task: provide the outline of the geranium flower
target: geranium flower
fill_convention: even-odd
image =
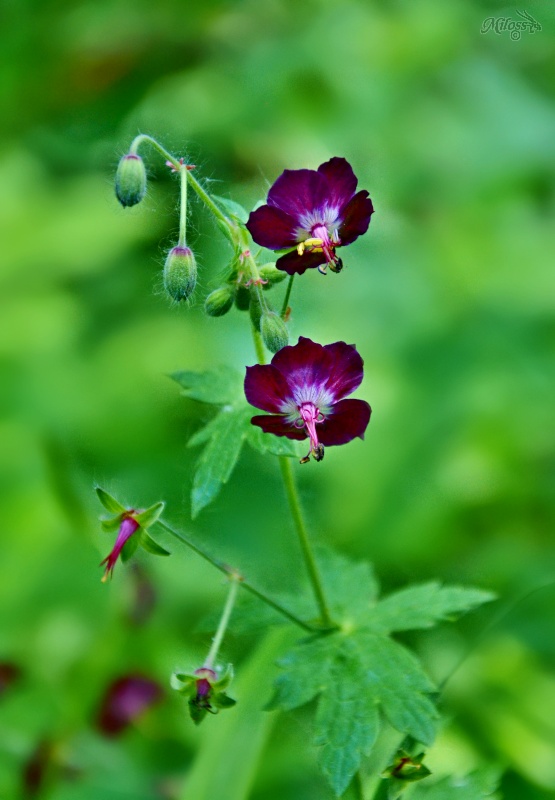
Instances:
[[[245,393],[249,404],[271,413],[252,417],[251,422],[265,432],[298,440],[310,438],[310,450],[300,463],[306,463],[312,455],[319,462],[324,456],[324,446],[345,444],[356,437],[363,438],[372,410],[367,402],[354,399],[343,399],[360,385],[363,377],[363,362],[354,345],[338,342],[323,346],[301,336],[296,345],[284,347],[274,355],[270,365],[257,365],[246,368]]]
[[[272,250],[280,250],[297,246],[296,250],[286,253],[277,260],[276,266],[291,275],[296,273],[303,274],[307,268],[316,268],[324,274],[328,265],[333,272],[339,272],[343,266],[342,261],[335,252],[337,247],[349,245],[367,231],[374,208],[366,190],[356,192],[357,180],[349,163],[344,158],[334,157],[314,170],[305,169],[284,171],[269,190],[267,203],[252,212],[246,225],[253,239],[257,244]]]
[[[146,677],[139,675],[128,675],[114,681],[108,688],[102,701],[98,717],[98,726],[105,735],[117,735],[130,725],[150,707],[161,700],[163,693],[158,683]]]
[[[236,704],[235,700],[227,695],[224,690],[228,687],[233,677],[233,668],[229,665],[221,678],[214,669],[204,666],[191,673],[178,673],[174,675],[176,690],[189,698],[188,703],[190,716],[195,724],[200,724],[208,713],[216,714],[221,710],[229,709]]]
[[[139,528],[139,524],[133,515],[134,511],[130,509],[127,516],[124,516],[120,523],[117,537],[114,546],[108,556],[101,562],[100,566],[107,565],[102,580],[104,582],[112,575],[114,568],[123,548],[127,542]]]

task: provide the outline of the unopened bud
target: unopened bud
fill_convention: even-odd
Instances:
[[[279,283],[285,279],[288,275],[282,270],[278,270],[273,263],[268,263],[259,268],[259,273],[260,277],[265,283],[263,287],[267,289],[274,285]]]
[[[234,297],[234,293],[230,286],[223,286],[210,293],[206,298],[204,307],[206,314],[213,317],[217,317],[225,315],[232,308]]]
[[[279,315],[273,312],[263,314],[261,320],[260,329],[264,343],[268,349],[273,353],[277,353],[280,349],[288,344],[288,333],[286,325]]]
[[[146,171],[143,160],[139,155],[131,153],[122,157],[119,162],[116,174],[115,189],[118,200],[125,207],[136,205],[142,200],[146,192],[146,186],[147,182]]]
[[[236,293],[235,299],[235,303],[238,309],[245,311],[249,309],[250,303],[250,293],[249,289],[243,286],[239,286]]]
[[[262,308],[259,295],[257,291],[252,291],[249,310],[249,314],[253,325],[255,330],[260,331],[261,328]]]
[[[189,247],[179,245],[172,248],[169,252],[167,256],[164,268],[164,287],[173,300],[178,302],[188,299],[194,291],[197,277],[197,269],[195,257]]]

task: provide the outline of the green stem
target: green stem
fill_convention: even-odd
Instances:
[[[281,312],[281,317],[285,318],[288,307],[294,279],[295,274],[290,275],[285,295]]]
[[[252,335],[256,353],[258,363],[263,365],[266,363],[264,346],[261,334],[255,327],[253,323],[252,328]]]
[[[203,666],[209,669],[212,669],[220,648],[232,611],[236,598],[239,585],[239,577],[233,574],[230,579],[230,585],[229,592],[219,624],[210,649]]]
[[[182,166],[180,170],[181,186],[180,209],[179,236],[178,245],[182,247],[186,246],[187,205],[187,170],[185,166]]]
[[[147,143],[154,147],[164,158],[172,164],[177,171],[184,171],[188,182],[202,201],[219,220],[229,227],[235,236],[236,227],[230,219],[226,216],[194,177],[187,168],[152,137],[145,134],[139,134],[133,141],[130,148],[130,154],[136,154],[141,144]]]
[[[321,628],[317,627],[305,622],[293,613],[242,578],[240,579],[240,586],[253,595],[287,619],[306,631],[311,632],[322,632]],[[237,573],[225,563],[221,562],[213,557],[184,534],[171,526],[162,519],[158,519],[157,524],[204,559],[221,572],[228,576],[232,575]]]
[[[334,624],[327,603],[321,579],[310,543],[293,474],[289,457],[285,456],[279,456],[280,467],[289,505],[305,562],[319,609],[322,623],[331,628]]]

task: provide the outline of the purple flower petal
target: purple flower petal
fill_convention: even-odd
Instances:
[[[255,242],[263,247],[274,250],[294,246],[297,242],[296,230],[297,224],[294,218],[278,208],[267,205],[263,205],[251,212],[246,226]]]
[[[329,205],[333,205],[340,209],[346,205],[355,193],[358,181],[350,165],[345,158],[338,157],[334,157],[318,167],[318,172],[326,178],[328,185],[327,201]]]
[[[278,436],[284,436],[290,439],[301,440],[307,438],[307,434],[304,428],[299,429],[289,422],[287,422],[285,417],[278,415],[258,415],[251,418],[251,423],[261,428],[266,433],[271,433]]]
[[[244,384],[245,394],[248,402],[252,405],[266,411],[276,413],[284,412],[288,403],[292,398],[292,390],[289,385],[287,379],[274,365],[256,365],[248,368]]]
[[[321,252],[305,252],[301,257],[295,250],[280,257],[276,262],[276,267],[284,271],[290,275],[297,274],[303,274],[309,268],[315,268],[326,263],[326,256]]]
[[[340,401],[334,405],[332,415],[317,427],[318,434],[320,442],[326,446],[339,445],[344,444],[357,437],[364,438],[364,434],[370,420],[371,408],[367,402],[354,399]]]
[[[330,372],[325,386],[334,398],[333,402],[337,402],[356,390],[362,381],[363,377],[363,360],[354,345],[349,345],[344,342],[338,342],[324,346],[324,350],[331,356],[330,365]]]
[[[145,677],[137,675],[131,675],[116,680],[109,686],[103,699],[98,717],[98,726],[103,733],[108,736],[113,736],[118,734],[126,728],[148,708],[157,702],[162,698],[163,692],[159,684]]]
[[[359,236],[365,233],[369,226],[371,216],[374,211],[373,205],[366,190],[362,190],[353,197],[341,211],[340,215],[343,221],[338,230],[338,232],[342,246],[350,244]]]
[[[283,374],[292,388],[292,396],[301,401],[309,401],[311,394],[317,395],[326,385],[330,375],[332,360],[332,355],[321,345],[305,337],[300,337],[298,343],[293,346],[285,346],[274,355],[271,364]]]
[[[299,170],[285,170],[278,178],[268,192],[268,204],[277,208],[292,216],[299,223],[306,214],[326,206],[328,187],[327,182],[323,175],[313,170],[303,169]]]

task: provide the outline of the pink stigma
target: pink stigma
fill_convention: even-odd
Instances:
[[[311,402],[301,403],[299,410],[301,419],[297,424],[302,420],[309,436],[310,442],[310,448],[308,454],[301,461],[301,463],[307,463],[312,455],[316,461],[321,461],[324,456],[324,446],[319,443],[315,425],[324,421],[324,416],[316,406]]]

